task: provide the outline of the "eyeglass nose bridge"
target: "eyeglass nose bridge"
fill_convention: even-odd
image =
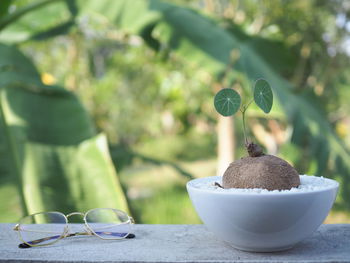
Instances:
[[[80,215],[84,217],[86,215],[84,213],[78,212],[73,212],[71,213],[67,215],[66,214],[67,219],[71,216],[76,215]]]
[[[77,215],[82,215],[80,216],[85,217],[85,213],[77,212],[73,212],[66,215],[67,220],[68,220],[70,216]],[[89,227],[85,224],[84,228],[86,232],[86,234],[91,235],[93,235],[93,233]],[[63,235],[68,236],[70,231],[70,230],[68,225],[67,225],[65,230],[65,234]]]
[[[70,213],[66,215],[67,221],[69,221],[69,217],[76,215],[79,215],[83,217],[85,216],[85,214],[80,212],[74,212]],[[67,225],[66,227],[64,236],[66,237],[70,235],[70,227]]]

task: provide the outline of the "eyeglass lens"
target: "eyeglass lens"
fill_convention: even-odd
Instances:
[[[116,209],[104,208],[96,208],[98,209],[91,210],[87,213],[85,218],[87,224],[91,231],[98,236],[104,239],[119,239],[127,237],[128,234],[131,233],[131,226],[129,216],[124,212]]]
[[[66,217],[62,214],[58,212],[46,212],[42,213],[39,213],[25,217],[20,222],[20,229],[19,233],[23,241],[28,244],[32,246],[39,245],[46,245],[51,244],[58,240],[64,234],[67,223]]]

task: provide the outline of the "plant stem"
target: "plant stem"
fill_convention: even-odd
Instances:
[[[245,113],[248,108],[253,101],[253,98],[247,105],[243,105],[240,111],[241,111],[242,115],[243,126],[243,130],[245,143],[246,147],[248,145],[248,141],[246,129],[245,118]]]
[[[245,145],[248,145],[248,142],[246,132],[245,117],[246,108],[247,107],[243,106],[243,110],[241,110],[242,114],[243,125],[243,129],[244,137]]]
[[[249,103],[245,106],[245,109],[247,109],[254,100],[252,98]]]

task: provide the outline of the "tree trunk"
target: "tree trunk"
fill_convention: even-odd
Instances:
[[[218,150],[217,171],[217,175],[223,175],[228,166],[234,159],[235,140],[234,135],[234,121],[233,117],[225,117],[218,114],[217,130],[218,140]]]

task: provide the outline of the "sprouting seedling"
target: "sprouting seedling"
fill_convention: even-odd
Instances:
[[[231,116],[235,114],[239,109],[242,114],[243,129],[245,144],[247,148],[250,155],[251,155],[249,148],[251,146],[251,142],[248,141],[247,136],[245,120],[245,115],[246,111],[253,101],[257,104],[256,105],[266,113],[269,113],[272,107],[273,101],[273,94],[269,83],[264,79],[256,79],[254,86],[253,98],[246,104],[241,105],[241,98],[239,94],[234,90],[229,88],[225,88],[219,91],[216,95],[214,99],[214,104],[216,111],[220,114],[224,116]]]

